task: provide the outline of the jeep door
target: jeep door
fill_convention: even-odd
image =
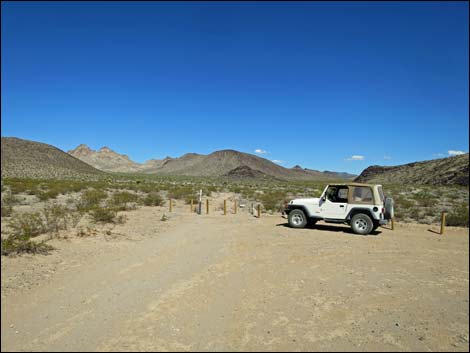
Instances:
[[[349,188],[346,186],[336,186],[332,185],[334,186],[329,186],[322,198],[320,208],[320,212],[323,218],[328,219],[343,219],[347,216],[348,200],[348,196]]]

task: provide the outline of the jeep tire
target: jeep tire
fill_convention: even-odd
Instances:
[[[355,215],[354,215],[351,220],[351,227],[354,233],[358,234],[365,235],[369,234],[372,230],[374,226],[372,219],[367,215],[363,213],[359,213]]]
[[[307,223],[307,219],[303,211],[299,209],[295,209],[290,212],[288,216],[288,220],[290,227],[297,228],[303,228],[305,227]]]

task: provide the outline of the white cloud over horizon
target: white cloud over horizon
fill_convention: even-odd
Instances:
[[[261,154],[265,154],[269,153],[265,150],[261,149],[257,148],[259,149],[255,149],[255,153]]]
[[[360,155],[352,155],[351,157],[344,159],[350,161],[355,161],[364,160],[365,157]]]
[[[448,150],[448,155],[451,156],[461,155],[466,153],[467,152],[455,150]]]
[[[275,163],[280,164],[284,163],[284,161],[282,160],[270,160]]]

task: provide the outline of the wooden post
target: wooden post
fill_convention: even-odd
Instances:
[[[394,217],[392,217],[391,220],[391,230],[394,230]]]
[[[257,209],[257,217],[260,218],[261,210],[261,206],[262,205],[258,204]]]
[[[441,223],[440,234],[443,235],[445,230],[445,223],[446,213],[444,210],[441,215]]]
[[[172,199],[169,199],[169,212],[172,212]]]
[[[209,199],[206,199],[206,214],[209,214]]]
[[[234,213],[237,214],[237,203],[235,199],[234,202]]]
[[[194,212],[193,211],[193,199],[191,199],[190,202],[190,213]]]
[[[226,202],[225,198],[224,200],[224,215],[228,214],[227,213],[226,210],[227,212]]]

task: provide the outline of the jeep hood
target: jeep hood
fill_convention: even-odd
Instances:
[[[304,198],[300,199],[295,199],[289,202],[289,204],[299,205],[306,204],[319,204],[320,198]]]

